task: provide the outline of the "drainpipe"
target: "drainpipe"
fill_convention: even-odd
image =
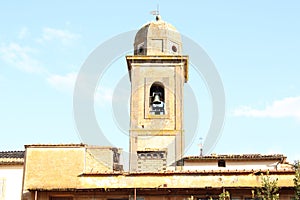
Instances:
[[[134,188],[134,200],[136,200],[136,188]]]

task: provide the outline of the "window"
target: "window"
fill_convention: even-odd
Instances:
[[[136,200],[145,200],[145,198],[143,197],[136,197]],[[134,196],[132,196],[131,195],[130,200],[134,200]]]
[[[154,82],[150,88],[149,100],[150,114],[157,115],[164,115],[165,113],[165,93],[163,84],[158,82]]]
[[[128,198],[115,198],[111,199],[112,198],[106,200],[128,200]]]
[[[166,170],[167,162],[167,155],[166,151],[137,151],[137,158],[138,156],[137,163],[137,167],[139,172],[144,172],[155,171]]]
[[[58,197],[50,197],[50,200],[73,200],[73,197],[69,196],[62,196]]]
[[[226,163],[225,160],[218,160],[218,167],[226,167]]]
[[[137,154],[139,160],[152,159],[160,159],[158,160],[166,158],[166,152],[164,151],[138,151]]]
[[[142,43],[141,43],[137,45],[137,49],[136,54],[141,55],[145,53],[145,46],[143,41]]]
[[[178,54],[180,50],[179,47],[178,43],[172,41],[168,41],[168,53],[173,54]]]

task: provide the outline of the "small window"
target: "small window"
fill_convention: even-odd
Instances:
[[[144,47],[144,42],[143,42],[137,45],[136,55],[137,54],[139,55],[144,54],[145,46]]]
[[[145,159],[146,158],[145,154],[141,153],[139,155],[138,153],[138,158],[141,159]]]
[[[225,160],[218,160],[218,167],[226,167],[226,163]]]
[[[172,47],[172,51],[175,52],[177,52],[177,48],[174,44]]]
[[[110,199],[106,199],[109,200],[128,200],[128,198],[108,198]]]
[[[145,198],[143,197],[136,197],[136,200],[145,200]],[[134,200],[134,196],[132,196],[131,195],[130,200]]]
[[[248,200],[262,200],[262,199],[255,197],[257,198],[247,197],[243,199]]]
[[[110,199],[106,199],[109,200],[128,200],[128,198],[108,198]]]
[[[219,198],[215,198],[210,197],[206,198],[197,198],[197,200],[219,200]]]
[[[50,197],[50,200],[73,200],[73,197],[68,196],[65,196],[61,197]]]

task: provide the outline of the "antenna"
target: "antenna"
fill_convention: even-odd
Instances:
[[[200,150],[200,155],[202,158],[203,154],[203,143],[202,142],[203,138],[201,137],[199,138],[200,142],[199,144]]]
[[[159,14],[159,4],[157,4],[157,9],[153,11],[149,12],[153,15],[156,16],[156,21],[158,21],[160,19]]]

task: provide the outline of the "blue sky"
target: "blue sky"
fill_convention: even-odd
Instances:
[[[156,9],[158,2],[162,18],[166,21],[172,23],[180,32],[200,45],[206,52],[214,63],[222,79],[226,97],[226,118],[222,134],[213,151],[219,154],[259,153],[263,154],[280,153],[287,155],[290,160],[300,159],[299,143],[300,137],[300,58],[300,3],[296,1],[233,1],[180,1],[176,2],[168,0],[160,1],[90,1],[51,1],[46,2],[34,1],[19,2],[13,1],[2,2],[0,9],[0,99],[0,150],[21,150],[24,144],[49,143],[81,143],[75,124],[73,113],[73,88],[78,73],[83,63],[95,48],[110,38],[124,32],[136,29],[154,18],[149,12]],[[95,98],[95,110],[98,120],[105,122],[102,128],[114,145],[128,149],[128,143],[125,135],[120,139],[119,130],[113,119],[111,108],[111,97],[116,84],[127,73],[127,69],[124,56],[120,55],[112,64],[100,81]],[[199,137],[205,137],[211,115],[210,96],[200,76],[196,76],[191,68],[190,85],[196,94],[199,111],[199,126],[193,142],[189,148],[187,154],[199,154]]]

